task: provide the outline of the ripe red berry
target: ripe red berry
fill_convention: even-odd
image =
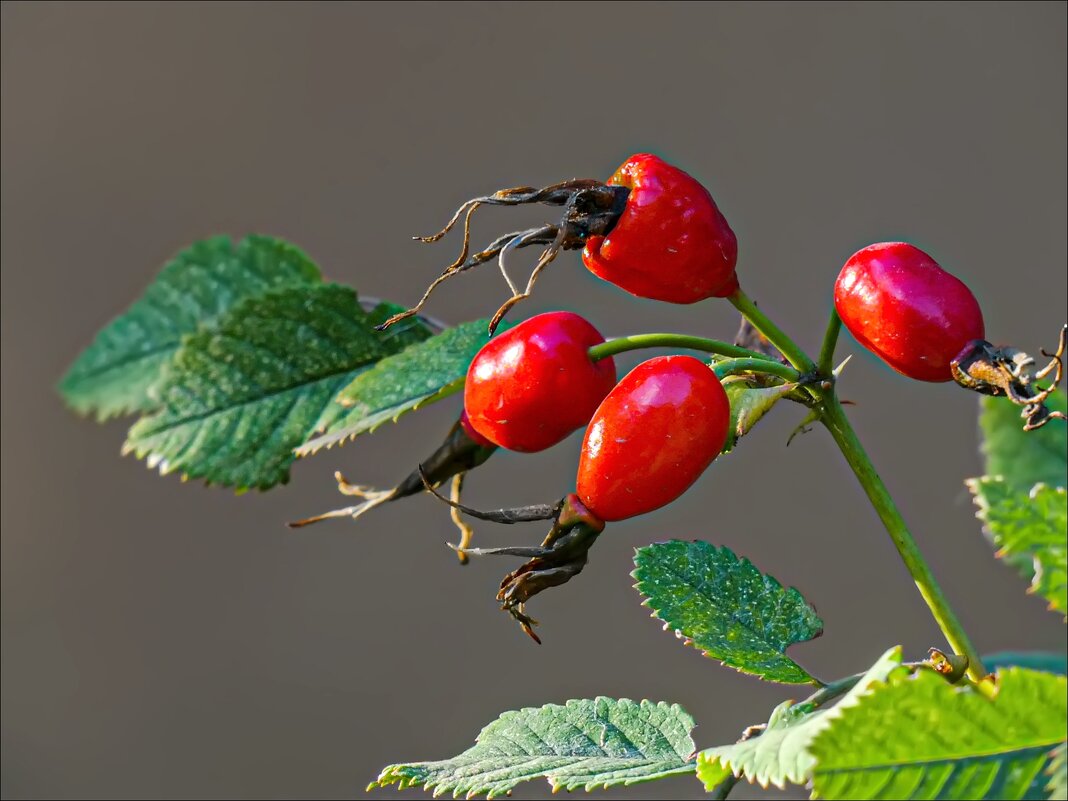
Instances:
[[[876,243],[855,253],[845,264],[835,284],[835,307],[845,326],[861,344],[897,371],[914,379],[932,382],[944,382],[952,379],[951,362],[969,341],[984,338],[985,331],[982,313],[978,302],[964,283],[943,269],[925,252],[907,243]]]
[[[727,297],[739,287],[736,276],[737,244],[736,237],[707,190],[691,176],[652,154],[638,154],[627,159],[608,181],[608,186],[624,186],[630,189],[622,215],[606,236],[589,236],[583,251],[583,262],[592,273],[637,296],[681,304],[693,303],[711,297]]]
[[[469,424],[475,432],[495,444],[514,451],[535,452],[550,447],[585,425],[616,381],[615,363],[610,357],[593,362],[588,355],[589,347],[604,342],[603,336],[581,316],[567,312],[552,312],[533,317],[491,340],[479,351],[468,370],[465,386],[464,405]]]
[[[610,392],[595,413],[587,429],[581,453],[576,485],[579,498],[596,516],[605,521],[622,520],[658,509],[682,495],[721,452],[726,440],[730,416],[729,398],[709,366],[691,356],[666,356],[648,360],[634,369]]]
[[[466,409],[461,414],[460,421],[460,425],[466,435],[477,445],[481,447],[496,447],[496,444],[479,433],[474,427],[471,422]]]

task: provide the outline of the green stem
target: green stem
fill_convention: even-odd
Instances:
[[[727,298],[749,322],[774,345],[801,374],[814,372],[816,366],[811,359],[802,349],[753,303],[741,288]]]
[[[883,523],[925,601],[954,651],[967,657],[969,661],[968,675],[977,682],[987,675],[980,659],[943,594],[892,499],[849,423],[832,388],[827,390],[810,386],[809,391],[820,403],[821,418],[856,475]],[[811,373],[818,368],[793,340],[762,312],[742,290],[738,290],[727,299],[803,374]],[[821,352],[821,365],[831,361],[840,326],[838,315],[834,314],[829,324]]]
[[[858,683],[865,673],[858,673],[847,677],[830,682],[822,687],[802,703],[817,709],[827,705],[848,692]]]
[[[752,372],[771,374],[781,377],[790,382],[798,382],[801,377],[797,371],[790,367],[779,362],[774,362],[764,358],[735,358],[724,360],[716,363],[713,370],[719,379],[739,373]]]
[[[817,368],[821,376],[830,377],[832,373],[834,354],[842,323],[836,309],[832,309],[818,359]]]
[[[706,797],[712,801],[724,801],[740,780],[740,778],[733,775],[729,775],[707,792]]]
[[[590,359],[597,360],[635,349],[662,347],[686,349],[712,353],[732,358],[748,358],[759,359],[765,362],[771,361],[767,356],[730,343],[689,335],[663,333],[650,333],[616,338],[594,346],[589,349]]]
[[[969,662],[968,675],[974,681],[979,682],[986,674],[980,658],[948,603],[886,488],[856,436],[837,398],[833,387],[809,386],[805,388],[812,398],[825,424],[854,472],[883,523],[936,621],[954,651],[967,657]],[[679,334],[646,334],[619,338],[589,348],[590,357],[595,360],[640,348],[669,347],[703,351],[726,357],[730,360],[717,365],[717,375],[748,371],[774,374],[794,382],[819,371],[824,375],[829,375],[841,323],[837,313],[832,313],[822,345],[819,366],[739,289],[728,298],[744,317],[780,351],[793,366],[793,370],[763,354],[721,341]]]
[[[820,709],[835,701],[853,689],[866,674],[866,672],[861,672],[835,680],[826,684],[806,699],[795,706],[805,706]],[[902,667],[914,672],[923,669],[931,668],[930,661],[902,662]]]
[[[937,623],[954,651],[967,657],[969,662],[968,675],[974,681],[979,682],[986,674],[980,658],[944,595],[889,493],[856,435],[836,397],[830,393],[822,409],[822,420],[853,470],[885,527]]]

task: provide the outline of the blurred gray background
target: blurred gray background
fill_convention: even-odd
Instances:
[[[698,745],[724,744],[798,690],[762,683],[718,666],[663,632],[630,588],[633,547],[666,538],[702,538],[727,545],[811,599],[827,623],[825,636],[790,652],[818,676],[835,677],[863,669],[897,642],[915,659],[943,640],[829,436],[817,431],[783,447],[802,410],[783,407],[671,508],[610,528],[581,578],[531,604],[546,644],[536,648],[492,602],[497,581],[512,563],[485,559],[462,570],[442,542],[455,536],[443,508],[420,496],[362,519],[293,533],[282,522],[339,505],[330,474],[339,467],[359,482],[390,486],[432,449],[459,411],[457,398],[296,467],[288,487],[246,496],[162,478],[119,452],[126,421],[99,426],[67,413],[52,387],[95,331],[133,300],[175,250],[207,234],[267,232],[301,244],[331,277],[373,295],[410,303],[459,246],[455,236],[432,248],[409,239],[436,230],[464,198],[520,183],[543,185],[574,176],[606,177],[629,153],[653,149],[706,182],[738,235],[742,285],[808,348],[817,348],[840,264],[870,241],[908,238],[969,284],[984,304],[990,338],[1032,349],[1051,345],[1066,314],[1066,4],[967,4],[24,4],[3,4],[2,106],[3,794],[7,797],[357,797],[386,762],[452,756],[502,710],[599,694],[680,702],[698,719]],[[948,385],[920,385],[890,373],[845,337],[840,354],[856,353],[841,385],[857,427],[980,650],[1065,647],[1065,625],[990,555],[961,480],[979,472],[974,397]],[[519,316],[556,308],[581,309],[608,335],[663,329],[732,337],[737,317],[724,301],[681,308],[632,298],[592,277],[572,253],[552,265]],[[470,503],[483,506],[554,500],[572,486],[579,436],[538,456],[501,455],[468,481]],[[443,287],[428,311],[453,323],[492,312],[507,292],[489,268]],[[479,243],[545,213],[489,209],[474,229]],[[605,798],[701,797],[693,779],[605,793]],[[541,527],[482,527],[483,544],[540,540]],[[537,782],[515,797],[545,798],[548,786]]]

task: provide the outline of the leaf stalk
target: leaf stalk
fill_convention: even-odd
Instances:
[[[632,350],[651,348],[672,348],[705,352],[729,358],[741,358],[756,359],[773,364],[777,364],[765,355],[727,342],[695,336],[670,333],[648,333],[612,339],[589,348],[589,356],[595,361]]]

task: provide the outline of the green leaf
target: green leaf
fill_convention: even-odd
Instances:
[[[894,648],[884,654],[836,705],[828,709],[813,709],[811,704],[787,701],[774,709],[764,732],[746,741],[702,751],[698,757],[700,775],[703,769],[712,777],[717,765],[766,788],[770,783],[782,789],[787,783],[802,784],[810,778],[816,761],[811,750],[814,739],[847,709],[859,703],[861,698],[878,682],[885,681],[901,664],[901,648]]]
[[[1051,751],[1068,736],[1068,681],[1065,677],[1010,667],[997,677],[996,696],[991,700],[972,687],[956,688],[931,671],[922,670],[910,678],[896,679],[877,687],[854,707],[846,710],[811,744],[817,764],[813,777],[813,798],[840,799],[1021,799],[1046,764]]]
[[[712,793],[720,790],[725,782],[734,780],[734,775],[731,769],[725,766],[717,758],[702,759],[700,753],[696,771],[698,779],[702,782],[707,793]]]
[[[312,285],[286,289],[242,301],[221,320],[215,330],[203,330],[187,338],[175,357],[159,390],[163,408],[133,425],[124,448],[166,473],[179,470],[184,476],[239,488],[266,488],[287,481],[294,448],[305,440],[324,409],[357,372],[404,346],[411,336],[376,332],[372,327],[387,309],[364,312],[351,289],[336,285]]]
[[[424,341],[414,344],[359,374],[339,395],[336,403],[330,404],[316,423],[315,430],[322,433],[297,449],[297,456],[310,455],[323,448],[346,442],[364,433],[371,432],[386,422],[395,421],[402,415],[434,402],[462,389],[468,366],[481,347],[488,341],[488,320],[478,320],[460,325]]]
[[[984,656],[982,660],[985,667],[991,672],[996,672],[1011,667],[1021,667],[1027,669],[1064,675],[1068,674],[1068,656],[1064,653],[1033,651],[1023,651],[1019,652],[1005,651]]]
[[[183,337],[196,331],[200,325],[210,325],[238,301],[286,286],[320,282],[320,271],[302,251],[287,243],[267,237],[250,236],[235,246],[228,237],[222,236],[197,242],[174,257],[131,308],[107,325],[72,365],[59,384],[59,390],[72,409],[82,414],[94,413],[100,421],[113,416],[156,408],[160,404],[149,394],[161,372],[179,348]]]
[[[481,731],[473,747],[449,760],[389,765],[367,789],[397,784],[402,789],[420,785],[436,795],[452,792],[453,797],[483,795],[491,798],[509,793],[517,784],[544,776],[555,791],[629,785],[694,772],[693,719],[677,705],[600,697],[507,712]]]
[[[1037,483],[1030,491],[1017,489],[1001,478],[984,477],[967,481],[979,510],[977,515],[985,524],[984,528],[998,549],[998,555],[1004,558],[1032,582],[1030,590],[1048,600],[1050,608],[1063,614],[1068,613],[1068,500],[1065,489]]]
[[[781,683],[811,683],[816,680],[783,653],[790,645],[815,638],[822,633],[822,622],[796,589],[786,589],[774,578],[763,574],[746,559],[741,559],[725,547],[718,548],[706,542],[669,541],[639,548],[635,556],[637,588],[645,597],[644,604],[680,637],[709,656],[740,671]]]
[[[788,395],[797,388],[797,384],[781,384],[768,387],[754,387],[742,376],[733,376],[724,381],[724,388],[730,402],[731,414],[727,440],[723,449],[724,453],[730,452],[736,444],[738,439],[747,434],[766,413],[780,400]]]
[[[1052,759],[1046,769],[1046,774],[1049,778],[1046,788],[1049,794],[1048,798],[1063,801],[1068,798],[1068,742],[1063,742],[1054,750]]]
[[[1002,477],[1013,487],[1028,490],[1036,483],[1044,483],[1054,487],[1068,487],[1068,428],[1063,421],[1053,420],[1037,430],[1027,432],[1023,431],[1019,408],[1004,398],[984,397],[982,401],[980,423],[984,439],[982,448],[985,458],[985,473],[993,477]],[[1051,410],[1068,411],[1065,392],[1059,389],[1048,398],[1046,404]]]

